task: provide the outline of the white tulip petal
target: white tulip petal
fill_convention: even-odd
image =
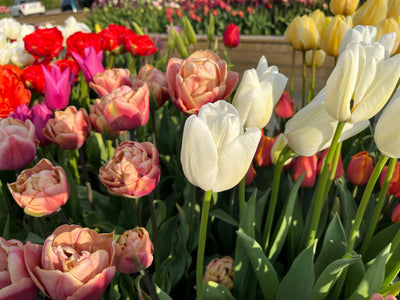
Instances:
[[[263,74],[267,71],[269,67],[266,59],[265,56],[262,56],[259,61],[256,70],[256,72],[258,76],[258,78],[262,78]]]
[[[378,41],[384,48],[385,50],[385,57],[388,58],[392,52],[393,50],[397,50],[395,49],[393,49],[395,45],[396,39],[396,33],[394,32],[390,32],[380,37]]]
[[[247,128],[245,134],[239,137],[226,146],[220,154],[218,173],[215,184],[212,189],[215,192],[220,192],[231,188],[238,184],[245,175],[253,158],[261,137],[261,133],[259,129],[255,127]]]
[[[209,123],[207,125],[212,135],[217,150],[218,155],[224,147],[229,144],[234,140],[241,134],[242,127],[240,123],[240,120],[237,115],[231,114],[222,113],[215,118]]]
[[[273,164],[276,164],[280,154],[284,148],[288,143],[287,139],[283,133],[279,134],[274,143],[271,149],[271,160]]]
[[[252,127],[256,127],[261,129],[266,126],[270,119],[273,111],[272,86],[269,81],[263,81],[258,84],[251,92],[248,97],[249,103],[249,114],[244,125],[245,128]]]
[[[190,183],[201,188],[205,191],[211,190],[215,182],[218,171],[218,156],[216,147],[214,143],[212,135],[204,121],[194,115],[192,115],[186,120],[183,134],[181,154],[181,161],[184,174]]]

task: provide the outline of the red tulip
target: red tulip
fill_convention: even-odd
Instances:
[[[400,162],[397,162],[390,182],[387,194],[390,195],[394,195],[395,197],[399,197],[400,195]],[[382,187],[387,171],[387,167],[386,165],[382,171],[380,178],[380,187]]]
[[[341,154],[340,153],[339,159],[337,165],[335,174],[334,179],[335,180],[339,178],[344,175],[344,171]],[[328,148],[324,150],[319,158],[318,164],[317,173],[319,176],[323,163],[323,161],[328,152],[329,148]],[[331,170],[331,165],[329,169]]]
[[[272,165],[271,154],[271,150],[274,143],[276,139],[276,137],[272,138],[264,135],[263,130],[261,130],[262,135],[255,155],[254,157],[254,161],[258,167],[268,167]]]
[[[312,187],[316,181],[317,165],[318,160],[317,155],[307,157],[303,156],[298,157],[296,161],[294,166],[294,170],[292,176],[294,181],[297,181],[305,172],[306,174],[302,181],[301,186],[304,187]]]
[[[223,42],[226,47],[232,48],[237,47],[240,43],[240,34],[239,27],[233,23],[231,23],[231,24],[227,26],[223,34]]]
[[[373,159],[369,155],[368,151],[363,151],[352,156],[349,164],[347,168],[346,176],[350,182],[356,185],[366,185],[374,169],[373,164]]]
[[[288,91],[284,91],[280,98],[275,107],[275,113],[278,117],[282,119],[289,118],[293,116],[295,112],[295,105],[293,100]]]

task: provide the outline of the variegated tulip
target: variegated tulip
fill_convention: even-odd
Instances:
[[[274,108],[281,96],[288,78],[279,72],[276,66],[269,67],[266,59],[263,55],[259,61],[257,68],[244,71],[243,77],[233,99],[232,103],[238,111],[242,124],[245,128],[252,127],[262,128],[266,126],[270,119]]]

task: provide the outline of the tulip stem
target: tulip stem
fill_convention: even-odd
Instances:
[[[159,244],[158,233],[156,212],[154,200],[154,194],[155,193],[151,192],[148,197],[149,201],[150,212],[152,228],[152,239],[154,246],[155,267],[156,283],[160,285],[160,263]]]
[[[141,226],[142,222],[141,217],[141,207],[140,198],[135,198],[136,217],[137,221],[137,226]]]
[[[281,175],[284,164],[290,156],[292,152],[289,146],[285,146],[279,155],[277,162],[275,166],[273,181],[271,196],[268,210],[267,217],[264,228],[264,233],[263,237],[264,245],[264,252],[266,252],[268,247],[271,232],[272,228],[273,218],[275,214],[275,211],[278,197],[280,180]]]
[[[82,152],[82,148],[79,148],[78,150],[78,154],[82,170],[83,179],[85,183],[85,185],[87,189],[88,199],[93,209],[94,209],[93,198],[93,194],[91,185],[90,180],[86,166],[86,163],[83,151]]]
[[[208,217],[210,204],[212,192],[211,190],[205,192],[203,201],[203,205],[201,215],[200,229],[199,236],[199,240],[197,256],[196,273],[196,290],[197,300],[203,300],[203,286],[202,288],[204,258],[207,229]]]
[[[308,239],[306,243],[306,247],[310,246],[315,240],[321,212],[323,208],[327,194],[325,192],[329,177],[330,172],[329,172],[331,164],[333,160],[340,136],[346,122],[339,122],[336,128],[332,141],[331,145],[325,158],[321,172],[318,181],[316,191],[316,196],[310,228]]]
[[[243,177],[241,181],[239,183],[239,217],[241,217],[244,210],[245,204],[245,177]]]
[[[306,99],[306,71],[305,54],[307,52],[303,51],[302,52],[302,107],[306,106],[305,105]]]
[[[353,250],[357,237],[359,237],[359,229],[366,209],[372,192],[375,185],[388,159],[388,156],[381,155],[372,173],[365,189],[358,208],[349,236],[347,247],[347,252]]]
[[[292,55],[291,73],[290,80],[290,96],[293,97],[294,86],[294,82],[295,64],[296,50],[293,46]]]
[[[376,228],[386,197],[387,192],[389,188],[390,182],[392,178],[397,160],[394,158],[390,158],[386,175],[381,189],[378,197],[376,207],[375,207],[373,216],[370,223],[361,248],[360,252],[362,255],[365,254]]]
[[[132,256],[135,267],[139,272],[144,280],[149,293],[152,300],[157,300],[159,299],[155,290],[154,286],[149,277],[145,269],[140,260],[136,254],[135,251],[132,251]]]
[[[110,52],[109,58],[108,69],[112,69],[114,66],[115,58],[115,54],[111,53]]]
[[[315,59],[316,54],[316,50],[314,47],[312,50],[312,63],[310,79],[309,87],[308,102],[309,103],[314,97],[315,84],[315,80],[316,62],[315,63],[316,57]]]

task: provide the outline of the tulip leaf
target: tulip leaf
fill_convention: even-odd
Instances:
[[[235,300],[228,288],[226,286],[217,284],[218,283],[211,281],[209,281],[203,284],[203,294],[205,299],[220,300]],[[164,300],[161,297],[160,300]]]
[[[156,293],[159,299],[160,300],[172,300],[172,298],[166,293],[162,290],[156,285],[155,286]]]
[[[347,234],[350,230],[352,226],[352,223],[355,218],[356,213],[357,209],[357,205],[354,200],[354,199],[351,194],[351,193],[344,185],[340,180],[335,181],[335,182],[338,189],[339,196],[341,200],[341,203],[343,215],[343,221],[342,223],[345,229],[346,235],[347,237]]]
[[[276,228],[278,228],[274,235],[274,239],[271,247],[269,253],[268,257],[272,262],[276,259],[280,252],[286,240],[287,234],[291,224],[293,211],[296,199],[297,199],[297,193],[301,183],[305,175],[304,173],[295,183],[292,188],[290,192],[281,216],[277,224]]]
[[[247,254],[254,271],[258,280],[264,299],[269,299],[274,300],[276,296],[279,285],[279,280],[276,272],[272,264],[265,255],[261,247],[255,240],[239,230],[237,233],[239,239],[242,243]]]
[[[257,193],[262,195],[258,197],[256,204],[256,212],[255,216],[256,224],[255,223],[257,232],[262,232],[263,228],[262,229],[263,223],[263,217],[265,212],[265,208],[268,198],[269,193],[270,195],[271,188],[270,188],[265,191],[257,191],[259,192]]]
[[[4,224],[1,237],[2,237],[7,240],[9,239],[10,227],[10,214],[7,214],[7,216],[5,224]]]
[[[358,260],[361,260],[360,256],[356,257],[346,258],[336,260],[331,263],[325,268],[323,270],[321,274],[318,278],[312,290],[310,299],[313,300],[325,299],[328,294],[339,278],[343,275],[347,275],[342,273],[350,265],[354,263]]]
[[[302,251],[295,259],[289,270],[281,282],[276,299],[278,300],[297,299],[310,299],[311,292],[314,284],[314,274],[313,261],[315,252],[316,244],[315,240],[314,243],[307,248]]]
[[[371,294],[380,289],[384,280],[385,272],[385,266],[390,249],[390,245],[387,245],[380,253],[379,255],[367,264],[367,270],[364,276],[356,289],[350,297],[349,300],[353,300],[364,299],[370,296]]]
[[[235,227],[238,227],[239,225],[237,221],[230,215],[228,213],[221,209],[217,208],[218,209],[213,209],[209,214],[209,216],[212,216],[217,218]]]
[[[346,239],[344,229],[339,217],[336,213],[327,228],[323,242],[321,251],[315,263],[314,267],[317,278],[323,271],[331,262],[335,261],[340,258],[346,253],[346,249],[345,245]]]
[[[347,273],[346,280],[344,283],[345,285],[345,291],[346,299],[353,293],[360,283],[365,274],[365,267],[363,261],[356,261],[355,263],[349,266],[346,272]],[[353,251],[352,255],[353,255],[357,254]]]

